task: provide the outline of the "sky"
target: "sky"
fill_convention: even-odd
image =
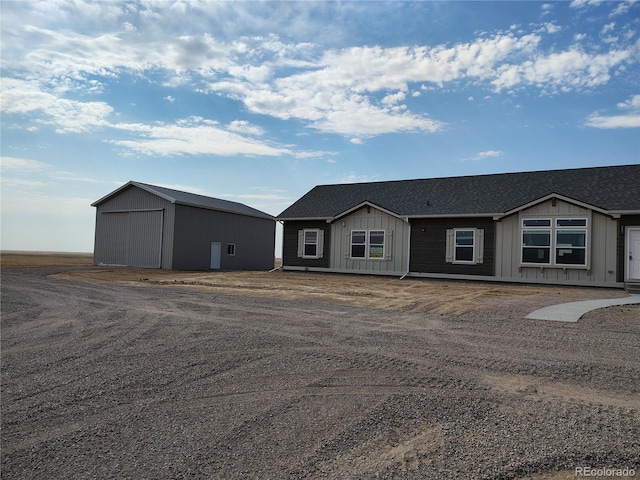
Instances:
[[[530,1],[367,2],[259,1],[218,2],[168,1],[1,0],[1,249],[93,252],[96,200],[132,180],[244,203],[275,216],[316,185],[484,174],[640,163],[640,1],[579,0],[558,2]]]

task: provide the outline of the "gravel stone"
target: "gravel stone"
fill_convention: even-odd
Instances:
[[[573,325],[524,319],[535,307],[535,296],[483,302],[481,310],[450,313],[382,309],[318,300],[228,294],[185,286],[131,285],[64,280],[50,276],[65,268],[5,267],[2,271],[2,405],[1,467],[3,479],[282,479],[286,478],[371,479],[520,479],[571,471],[578,466],[640,469],[640,307],[631,305],[595,310]]]

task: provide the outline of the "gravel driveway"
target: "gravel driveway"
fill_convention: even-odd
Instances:
[[[378,478],[453,479],[574,478],[574,467],[640,468],[640,306],[617,307],[589,313],[576,324],[526,320],[527,308],[514,301],[456,314],[385,310],[319,301],[231,295],[179,286],[98,284],[49,277],[61,268],[2,268],[2,479],[117,479],[208,478],[217,479]]]

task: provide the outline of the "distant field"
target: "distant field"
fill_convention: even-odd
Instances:
[[[0,266],[85,266],[93,264],[93,254],[85,252],[41,252],[19,251],[0,251]]]

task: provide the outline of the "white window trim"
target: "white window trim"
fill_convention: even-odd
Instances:
[[[320,229],[303,229],[302,250],[302,258],[313,259],[320,258],[320,254],[319,250],[320,244]],[[306,232],[316,232],[316,240],[315,244],[306,242]],[[306,248],[305,248],[307,244],[316,246],[316,255],[306,255]]]
[[[527,218],[521,218],[520,223],[520,228],[519,232],[520,236],[520,261],[522,266],[536,266],[538,267],[551,266],[554,253],[554,236],[553,219],[546,217],[529,217]],[[523,235],[525,231],[530,231],[549,232],[550,239],[549,240],[549,246],[539,247],[538,248],[549,248],[549,262],[541,263],[543,262],[524,262],[524,248],[536,248],[534,247],[525,247]],[[550,222],[548,226],[524,226],[526,220],[546,221]]]
[[[555,217],[528,217],[520,219],[520,227],[519,231],[520,237],[520,264],[524,267],[554,268],[573,269],[590,269],[590,253],[589,240],[590,226],[589,217],[585,216],[568,216],[564,215]],[[566,264],[556,262],[557,244],[557,231],[580,231],[585,233],[585,246],[576,248],[584,248],[585,252],[585,264]],[[545,263],[533,263],[524,261],[524,257],[523,232],[532,230],[536,231],[548,231],[550,234],[550,245],[541,248],[549,248],[549,262]],[[585,220],[585,226],[558,226],[558,220]],[[524,226],[524,220],[548,220],[551,226]]]
[[[349,260],[363,260],[382,261],[387,260],[386,256],[387,252],[387,231],[383,229],[373,229],[369,230],[363,229],[352,229],[349,234]],[[383,248],[383,252],[382,257],[371,257],[370,246],[371,248],[370,239],[371,232],[378,232],[382,234],[383,240],[382,246]],[[352,255],[353,251],[353,236],[354,232],[364,232],[365,236],[365,240],[364,244],[354,244],[357,245],[365,245],[365,252],[363,257],[355,257]],[[377,247],[379,244],[375,244]]]
[[[386,243],[387,245],[386,236],[386,231],[383,229],[372,229],[367,232],[367,255],[368,259],[377,261],[386,260]],[[371,257],[371,233],[374,232],[382,234],[382,257]],[[381,244],[373,244],[377,247]]]
[[[589,222],[587,217],[556,217],[554,224],[554,247],[553,254],[554,252],[553,260],[556,266],[564,268],[570,267],[573,268],[587,268],[589,264],[589,260],[588,256],[589,252]],[[572,249],[584,249],[585,253],[585,264],[571,264],[557,263],[556,260],[557,251],[563,247],[557,247],[557,239],[558,231],[584,232],[585,240],[585,247],[569,247]],[[558,221],[563,220],[579,220],[585,220],[585,226],[558,226]]]
[[[456,228],[450,228],[446,229],[445,249],[445,262],[448,263],[464,265],[478,265],[484,263],[484,239],[485,229],[474,227],[460,227]],[[474,231],[473,256],[473,261],[459,260],[455,260],[455,231]]]
[[[227,243],[227,255],[230,256],[235,256],[236,254],[236,244],[234,243]],[[230,247],[232,247],[232,253],[229,253]]]
[[[453,264],[476,264],[476,258],[477,236],[477,229],[473,228],[454,228],[453,231]],[[472,232],[473,236],[473,242],[471,246],[472,250],[472,260],[458,260],[456,257],[456,247],[459,247],[456,243],[456,233],[462,231],[468,231]],[[459,246],[468,248],[470,245],[461,245]]]

